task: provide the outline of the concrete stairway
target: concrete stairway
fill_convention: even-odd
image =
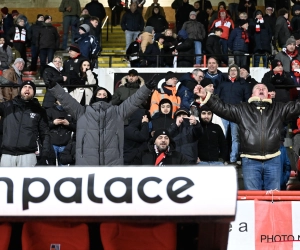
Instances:
[[[109,63],[110,59],[111,58],[107,55],[114,55],[111,59],[111,67],[126,67],[130,66],[128,62],[124,61],[123,60],[125,53],[126,53],[125,48],[126,43],[125,40],[125,34],[123,30],[121,29],[120,25],[113,27],[113,31],[111,33],[111,30],[109,26],[108,38],[106,29],[103,30],[102,35],[102,47],[103,49],[98,59],[98,66],[102,68],[110,67]]]

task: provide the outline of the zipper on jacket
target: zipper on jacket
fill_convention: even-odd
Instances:
[[[83,158],[83,149],[84,143],[84,139],[86,135],[85,133],[83,137],[82,136],[81,147],[81,156],[79,157]]]
[[[17,138],[18,138],[16,141],[15,147],[17,147],[20,135],[21,126],[23,118],[24,111],[23,113],[22,111],[21,119],[20,120],[21,122],[19,124],[19,129]]]

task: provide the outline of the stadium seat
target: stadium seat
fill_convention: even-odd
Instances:
[[[47,249],[54,250],[58,249],[65,250],[89,250],[89,237],[88,226],[83,223],[54,223],[32,222],[26,222],[23,227],[22,234],[22,250],[38,250]]]
[[[11,225],[8,223],[1,223],[0,226],[0,249],[3,250],[7,250],[9,246],[11,234],[11,229],[12,231]]]
[[[176,250],[176,224],[171,223],[155,224],[144,224],[111,223],[102,223],[100,226],[100,231],[101,239],[104,249],[105,250],[141,250],[139,249],[148,250]]]

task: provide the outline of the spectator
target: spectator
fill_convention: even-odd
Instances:
[[[224,79],[222,72],[219,70],[218,69],[219,64],[217,58],[215,57],[209,57],[208,61],[207,62],[207,69],[203,71],[204,73],[204,78],[208,78],[212,80],[214,88],[215,89],[217,89],[220,84]]]
[[[200,69],[194,69],[191,73],[187,73],[182,76],[179,80],[181,83],[178,90],[178,95],[181,99],[181,103],[180,108],[187,109],[185,110],[190,110],[191,105],[195,100],[193,91],[196,85],[200,84],[204,77],[204,72]]]
[[[18,89],[22,84],[22,75],[21,71],[23,70],[25,63],[23,59],[21,58],[16,58],[13,65],[8,69],[3,72],[3,77],[10,81],[11,82],[16,84],[16,87],[1,87],[0,90],[0,102],[12,100],[14,98],[19,94],[19,89]]]
[[[174,72],[170,71],[168,71],[166,75],[164,80],[162,79],[159,83],[157,88],[152,94],[151,101],[150,114],[152,118],[158,111],[159,113],[159,104],[161,100],[165,98],[169,99],[172,103],[172,118],[176,111],[180,106],[181,101],[180,98],[177,93],[177,90],[180,84],[180,82],[178,82],[177,77]]]
[[[200,65],[202,60],[202,44],[204,40],[206,35],[204,25],[196,20],[196,12],[194,11],[191,12],[190,13],[190,20],[185,22],[182,27],[182,30],[184,30],[187,32],[188,36],[188,38],[192,39],[194,41],[195,53],[197,55],[196,58],[196,64]]]
[[[220,42],[222,47],[222,51],[224,55],[222,58],[222,60],[227,66],[228,64],[228,55],[227,57],[228,51],[228,40],[231,30],[234,29],[234,25],[233,21],[224,9],[220,9],[218,13],[218,17],[213,23],[209,29],[210,32],[213,28],[221,27],[219,28],[222,28],[223,32],[221,36]]]
[[[195,165],[197,161],[198,154],[197,149],[198,138],[202,135],[202,128],[201,123],[197,121],[195,116],[191,115],[190,117],[189,109],[178,109],[174,115],[174,121],[171,125],[169,129],[170,136],[175,140],[176,146],[177,151],[183,154],[186,159],[188,160],[189,164]]]
[[[2,155],[0,165],[2,167],[34,167],[37,163],[36,153],[38,150],[37,142],[40,140],[44,149],[40,152],[41,158],[38,165],[46,165],[47,155],[49,155],[50,143],[46,112],[40,105],[37,99],[34,97],[36,93],[36,85],[31,81],[24,81],[21,86],[19,95],[12,100],[0,104],[0,111],[1,119],[4,119],[3,124],[3,130]]]
[[[247,83],[249,83],[250,88],[253,89],[254,86],[258,83],[255,79],[251,77],[250,73],[250,69],[248,65],[243,65],[241,66],[240,67],[240,78],[244,79]]]
[[[90,23],[91,15],[90,15],[88,10],[85,8],[83,8],[81,12],[81,13],[78,24],[77,23],[78,28],[81,24],[88,24]]]
[[[256,5],[254,1],[252,0],[241,0],[239,1],[238,10],[240,13],[245,12],[248,16],[249,18],[250,16],[252,20],[252,17],[256,9]],[[252,21],[251,19],[250,21]]]
[[[206,12],[208,16],[208,31],[210,31],[209,29],[212,25],[214,21],[218,18],[218,11],[213,10],[211,3],[209,4],[208,4],[206,8]]]
[[[275,27],[277,18],[274,12],[274,5],[271,3],[267,4],[266,3],[265,15],[263,17],[264,20],[267,25],[271,28],[272,36],[273,38],[275,34]]]
[[[228,69],[228,77],[223,80],[220,84],[216,90],[216,93],[224,103],[233,104],[237,104],[241,102],[246,102],[250,98],[251,94],[251,87],[242,79],[238,76],[240,75],[238,65],[232,64]],[[239,156],[239,150],[240,140],[239,136],[238,125],[229,120],[222,119],[225,129],[227,136],[228,134],[228,129],[230,125],[231,131],[231,138],[232,144],[230,156],[230,164],[237,165],[237,161]]]
[[[201,82],[200,84],[204,89],[212,94],[214,93],[214,86],[212,80],[209,78],[204,78]],[[192,105],[191,108],[195,116],[200,117],[199,109],[201,106],[201,102],[199,98],[198,97]],[[214,114],[212,118],[212,123],[216,124],[220,126],[223,132],[224,136],[226,136],[226,133],[224,125],[221,118],[215,114]]]
[[[139,110],[135,111],[129,119],[129,124],[125,127],[124,132],[124,164],[126,165],[130,165],[135,157],[137,155],[144,150],[147,149],[147,143],[150,137],[149,134],[149,129],[148,124],[149,120],[148,115],[148,111],[144,109],[137,109]]]
[[[27,17],[25,15],[21,14],[16,10],[13,10],[12,13],[12,15],[14,22],[15,25],[18,24],[20,18],[21,19],[24,21],[24,26],[26,29],[28,31],[30,27],[30,25],[29,25]]]
[[[144,28],[144,20],[140,12],[138,11],[137,10],[137,6],[136,2],[132,2],[130,5],[130,10],[129,10],[123,15],[121,23],[122,30],[125,31],[126,46],[126,50],[127,50],[133,39],[134,41],[138,35]]]
[[[287,9],[282,9],[278,10],[278,16],[276,22],[275,30],[275,34],[273,42],[273,45],[276,45],[276,41],[278,42],[278,46],[281,48],[283,48],[287,40],[291,35],[291,26],[289,21],[288,18],[289,13],[288,13]]]
[[[83,60],[79,66],[80,67],[78,75],[70,75],[70,81],[71,85],[94,85],[90,88],[78,87],[79,88],[69,87],[68,89],[70,96],[71,96],[78,102],[83,106],[88,105],[93,95],[93,87],[96,85],[98,85],[98,81],[97,76],[94,72],[91,71],[91,66],[89,61],[87,60]]]
[[[300,55],[298,51],[297,49],[296,51],[296,40],[293,38],[295,37],[291,37],[287,39],[285,46],[280,52],[276,54],[275,59],[277,59],[281,61],[283,66],[283,70],[286,72],[290,72],[291,70],[291,61],[294,60],[300,60]]]
[[[267,68],[267,58],[266,54],[271,54],[272,51],[271,46],[272,34],[271,29],[265,21],[260,10],[256,10],[254,14],[254,22],[250,24],[249,29],[250,36],[250,40],[254,42],[254,47],[253,52],[256,54],[261,54],[259,55],[254,55],[254,61],[253,66],[255,67],[259,67],[260,60],[261,56],[263,60],[263,66]],[[266,55],[261,55],[264,54]]]
[[[177,33],[181,30],[184,23],[189,20],[189,18],[190,12],[194,10],[194,9],[193,5],[189,4],[189,0],[182,0],[182,4],[178,10],[175,15],[176,23],[176,27]]]
[[[53,107],[56,101],[56,98],[48,91],[49,85],[48,86],[49,81],[54,81],[58,83],[63,84],[67,79],[67,77],[62,75],[62,69],[63,71],[62,64],[62,57],[58,56],[54,56],[53,61],[48,64],[45,68],[43,74],[43,79],[46,86],[46,92],[43,100],[42,107],[46,109],[49,108]]]
[[[233,51],[234,57],[234,63],[240,67],[242,65],[246,65],[247,63],[247,55],[244,55],[249,53],[249,45],[250,41],[248,31],[248,25],[249,25],[247,20],[238,20],[238,27],[234,28],[232,32],[230,34],[228,41],[228,45],[229,49]]]
[[[88,11],[91,16],[94,16],[98,18],[99,20],[99,24],[96,28],[96,32],[95,36],[98,41],[101,41],[101,28],[103,19],[106,17],[106,12],[104,7],[102,3],[101,3],[97,0],[91,0],[91,2],[87,4],[86,5],[85,7]]]
[[[129,60],[130,64],[130,66],[135,68],[141,66],[141,62],[143,59],[142,54],[143,56],[143,53],[141,49],[142,33],[139,33],[139,34],[135,41],[131,43],[126,51],[127,60]]]
[[[60,12],[63,12],[63,40],[62,49],[65,50],[67,49],[68,35],[69,31],[69,27],[71,27],[72,43],[74,43],[77,32],[76,25],[78,23],[81,11],[80,1],[78,0],[62,0],[59,9]]]
[[[199,116],[200,122],[202,126],[203,132],[198,139],[198,156],[197,165],[224,165],[223,163],[227,157],[227,143],[223,131],[219,125],[212,122],[212,117],[216,114],[213,114],[210,108],[206,105],[202,105],[199,109]]]
[[[54,57],[54,54],[57,49],[59,49],[60,39],[57,29],[57,28],[52,25],[52,17],[48,15],[45,15],[44,20],[42,27],[39,32],[38,36],[38,40],[37,44],[40,52],[40,74],[42,77],[44,69],[47,63],[45,62],[52,62]]]
[[[194,63],[194,57],[195,53],[194,42],[193,40],[189,38],[187,32],[184,30],[180,30],[178,33],[178,38],[177,36],[178,42],[178,43],[174,52],[175,55],[177,55],[177,59],[176,61],[177,67],[193,67]]]
[[[298,60],[293,60],[291,63],[291,69],[290,74],[294,82],[294,86],[295,84],[296,86],[300,85],[300,61]],[[290,91],[293,91],[293,95],[294,99],[298,99],[300,96],[300,89],[298,88]]]
[[[42,14],[38,14],[37,17],[37,19],[35,23],[30,26],[28,33],[28,40],[30,41],[31,47],[31,61],[30,70],[35,71],[37,70],[37,63],[40,51],[38,47],[39,33],[42,27],[42,25],[44,22],[44,17]]]
[[[91,60],[94,59],[98,58],[99,46],[97,39],[92,35],[91,36],[89,32],[90,30],[90,26],[87,24],[83,24],[79,26],[79,32],[80,36],[76,41],[76,42],[79,46],[80,51],[82,56]]]
[[[8,34],[9,39],[13,46],[20,54],[20,55],[24,61],[26,66],[27,59],[26,52],[26,43],[28,42],[27,39],[27,32],[24,26],[24,20],[20,18],[18,19],[17,20],[15,26],[11,28]]]
[[[166,67],[173,67],[174,65],[174,59],[173,52],[174,52],[177,45],[177,41],[175,37],[175,35],[171,29],[167,29],[164,34],[165,35],[164,40],[164,49],[166,57],[165,56],[165,61]]]
[[[7,34],[11,28],[12,27],[14,26],[13,18],[11,14],[10,14],[8,9],[7,7],[3,7],[2,9],[1,7],[2,21],[3,29],[5,37],[8,38],[7,35]]]
[[[148,7],[144,16],[145,20],[148,20],[153,14],[154,7],[155,8],[159,8],[159,14],[165,18],[166,18],[166,17],[163,7],[162,8],[158,2],[158,0],[153,0],[153,3]]]
[[[97,36],[97,31],[99,24],[99,19],[97,17],[93,16],[91,16],[91,17],[88,24],[90,29],[89,33],[97,39],[98,39]]]
[[[224,1],[220,1],[218,4],[218,13],[221,9],[222,11],[225,10],[229,16],[231,16],[231,12],[227,9],[226,3]]]
[[[276,85],[294,85],[293,80],[291,77],[289,72],[285,72],[281,61],[277,59],[274,59],[271,63],[271,69],[270,71],[265,73],[263,79],[262,77],[262,81],[266,84],[273,84],[276,89]],[[290,94],[290,90],[288,87],[287,89],[281,88],[277,88],[276,91],[276,95],[274,99],[277,102],[283,102],[285,103],[291,100]]]
[[[206,35],[208,31],[208,15],[205,10],[207,5],[208,1],[205,1],[204,5],[204,10],[202,10],[202,8],[201,1],[197,1],[195,2],[194,3],[194,10],[192,10],[196,12],[196,20],[202,24],[203,24],[205,31]]]
[[[269,190],[280,189],[280,182],[282,170],[280,156],[280,133],[277,131],[281,131],[283,126],[282,121],[295,119],[300,113],[300,101],[284,103],[274,102],[268,98],[268,88],[263,84],[256,84],[252,92],[252,96],[247,102],[235,104],[225,104],[216,96],[214,96],[207,92],[198,84],[193,92],[201,98],[203,104],[204,102],[211,108],[213,112],[219,114],[224,118],[237,123],[240,129],[241,145],[242,169],[244,181],[245,189],[250,190]],[[257,129],[259,127],[265,129]]]
[[[69,58],[63,62],[63,75],[69,78],[67,78],[67,84],[70,84],[71,77],[68,77],[69,76],[74,76],[79,74],[80,72],[80,66],[83,60],[84,60],[88,59],[86,58],[80,54],[80,49],[78,45],[76,44],[71,44],[69,48]]]
[[[149,44],[146,49],[144,55],[144,59],[147,67],[165,67],[165,56],[164,58],[165,53],[163,44],[164,40],[164,36],[162,34],[158,34],[158,35],[155,42],[153,44]]]
[[[112,97],[112,102],[111,100],[112,105],[119,105],[127,99],[133,94],[141,87],[145,84],[145,83],[144,79],[140,76],[138,75],[138,71],[134,69],[132,69],[128,71],[128,75],[123,77],[120,81],[120,83],[114,93]]]
[[[138,108],[141,105],[151,92],[151,89],[155,88],[157,84],[153,79],[155,76],[134,94],[126,100],[119,106],[115,106],[110,103],[111,99],[111,95],[109,91],[99,86],[94,93],[89,106],[84,107],[75,100],[58,85],[54,82],[51,82],[51,92],[60,102],[66,111],[72,115],[77,122],[76,137],[76,165],[93,166],[105,165],[106,166],[123,165],[124,128],[124,119],[130,117]],[[94,129],[86,129],[92,127]]]
[[[58,166],[62,166],[62,163],[60,161],[60,155],[61,153],[65,148],[68,143],[71,139],[72,133],[76,131],[76,124],[73,120],[70,114],[67,113],[63,108],[58,101],[57,101],[55,105],[50,108],[47,109],[48,122],[49,128],[50,137],[52,146],[54,150]]]
[[[121,0],[108,0],[108,4],[111,10],[112,16],[112,25],[115,26],[120,25],[121,15],[121,14],[123,10],[123,5]]]
[[[294,5],[293,8],[292,12],[293,18],[291,20],[290,24],[292,28],[292,32],[294,36],[297,32],[299,35],[300,31],[300,5],[298,4],[296,5]]]
[[[218,63],[221,63],[222,56],[222,48],[220,42],[221,36],[223,32],[222,28],[215,28],[214,31],[209,34],[207,39],[206,42],[205,50],[208,57],[213,56],[217,57]]]
[[[5,38],[0,36],[0,70],[4,70],[9,69],[9,67],[12,62],[13,57],[12,56],[12,52],[11,48],[8,44]]]
[[[146,26],[150,26],[153,27],[156,34],[164,32],[168,27],[169,24],[168,23],[164,16],[161,15],[159,6],[155,6],[153,9],[152,15],[147,19]],[[155,38],[157,38],[156,36]]]
[[[132,165],[152,165],[157,166],[178,165],[185,165],[189,164],[188,160],[179,152],[174,149],[176,149],[176,145],[169,132],[165,129],[160,129],[155,131],[154,135],[148,143],[148,149],[144,151],[137,155],[133,161]]]
[[[153,136],[154,132],[159,129],[169,129],[170,125],[173,123],[172,114],[172,102],[168,99],[165,98],[160,101],[158,107],[159,105],[159,110],[152,118],[151,124],[152,126],[151,136]]]
[[[151,26],[146,26],[144,29],[144,31],[141,36],[141,49],[143,53],[145,52],[146,48],[149,44],[153,44],[154,36],[154,28]]]

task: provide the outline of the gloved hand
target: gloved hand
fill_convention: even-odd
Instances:
[[[37,166],[47,166],[49,164],[48,159],[48,157],[46,156],[41,156],[36,165]]]
[[[154,79],[160,74],[154,74],[151,79],[147,82],[145,84],[148,89],[152,90],[156,88],[157,86],[157,81]]]

